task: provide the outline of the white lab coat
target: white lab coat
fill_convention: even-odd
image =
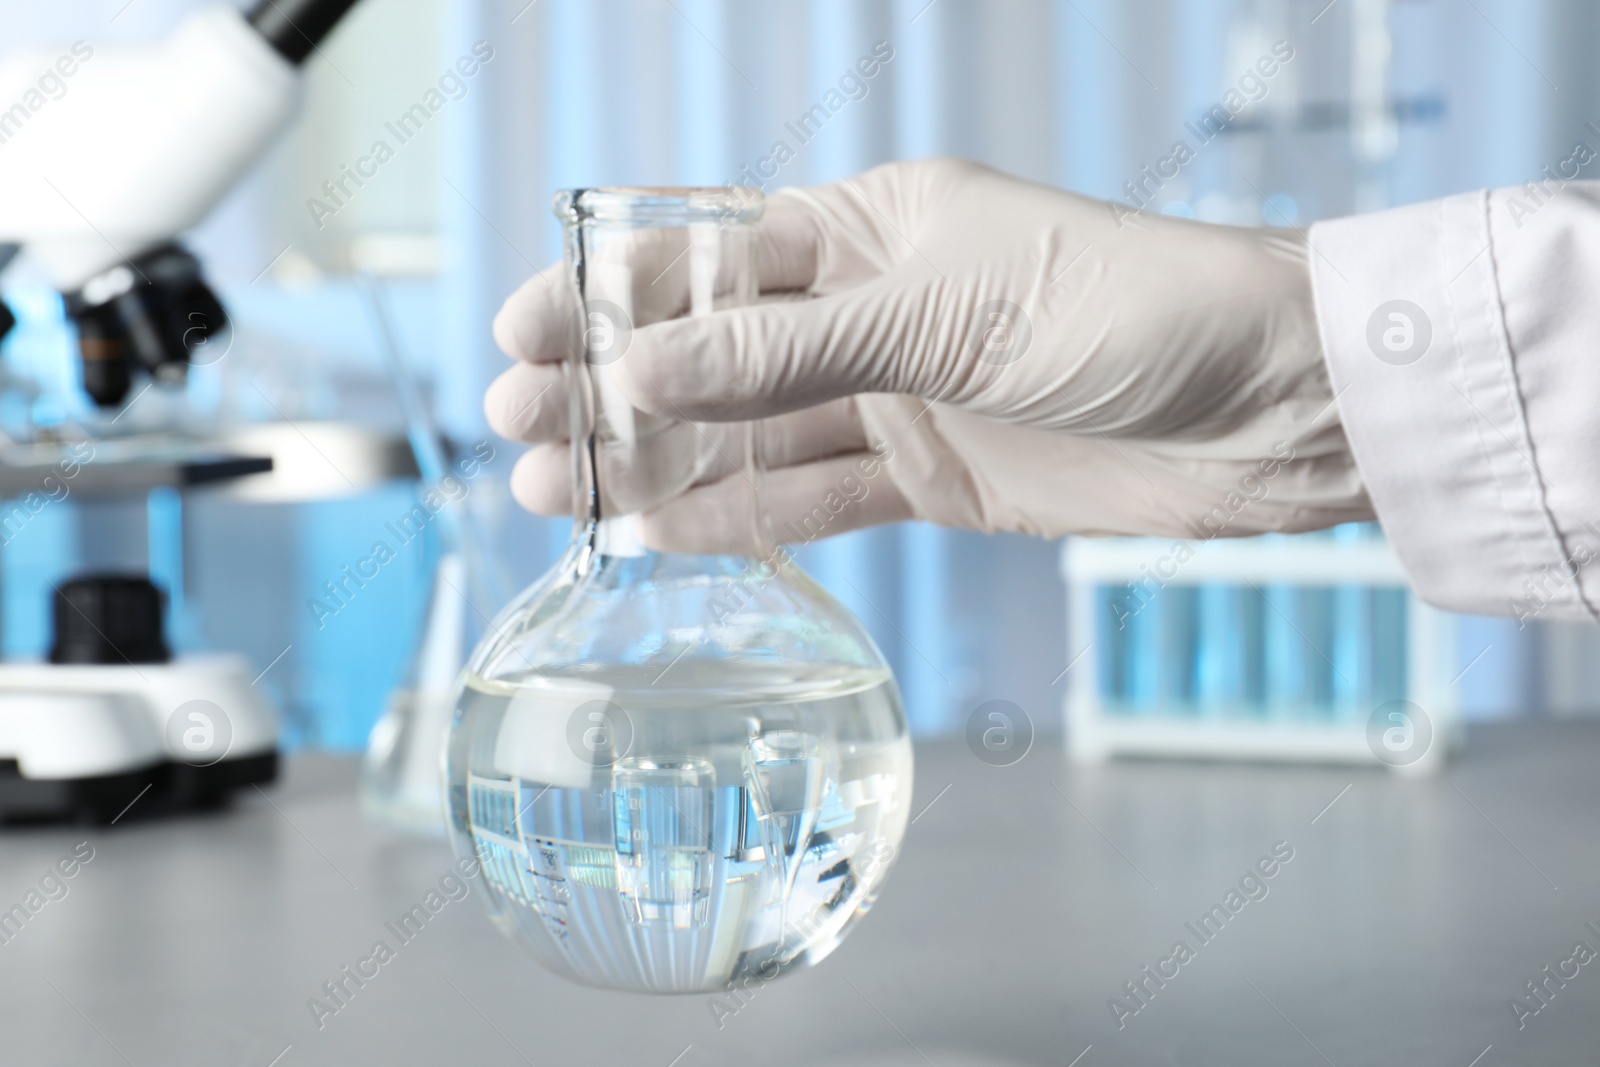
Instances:
[[[1471,194],[1315,225],[1311,231],[1313,281],[1322,340],[1344,427],[1379,518],[1419,595],[1433,604],[1459,611],[1547,619],[1600,620],[1600,215],[1600,182],[1551,183]]]

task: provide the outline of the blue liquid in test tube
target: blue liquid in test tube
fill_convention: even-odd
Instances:
[[[1225,585],[1207,584],[1198,588],[1199,640],[1197,671],[1197,703],[1202,714],[1210,716],[1217,714],[1229,704],[1239,682],[1236,657],[1232,656],[1236,627]]]
[[[1409,681],[1407,667],[1409,601],[1407,591],[1400,589],[1377,589],[1370,592],[1373,606],[1371,617],[1374,650],[1373,691],[1370,696],[1368,711],[1389,700],[1406,698]]]
[[[1094,590],[1096,649],[1100,699],[1103,709],[1113,713],[1122,713],[1126,702],[1127,682],[1126,672],[1129,662],[1125,617],[1129,609],[1124,587],[1115,585],[1097,585]]]
[[[1246,679],[1248,668],[1242,610],[1245,605],[1238,586],[1224,584],[1209,584],[1198,587],[1199,643],[1197,658],[1197,702],[1202,716],[1221,717],[1236,714],[1246,702]]]
[[[1264,703],[1269,718],[1280,719],[1290,716],[1304,706],[1307,645],[1299,634],[1297,621],[1300,615],[1300,589],[1294,586],[1277,583],[1259,587],[1263,622]]]
[[[1335,718],[1343,720],[1359,717],[1373,689],[1373,665],[1372,590],[1367,586],[1344,584],[1334,590],[1334,631],[1331,655],[1334,664],[1332,713]],[[1370,540],[1369,524],[1345,524],[1332,530],[1334,540],[1342,547]]]
[[[1160,697],[1161,638],[1167,606],[1162,592],[1150,582],[1142,586],[1136,585],[1127,605],[1129,613],[1124,619],[1125,629],[1124,692],[1126,709],[1132,714],[1147,714],[1156,710]]]
[[[1192,585],[1169,585],[1158,594],[1163,603],[1157,667],[1157,699],[1160,713],[1170,715],[1189,715],[1194,713],[1198,659],[1198,604],[1197,591]]]

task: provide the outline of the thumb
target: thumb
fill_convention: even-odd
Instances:
[[[926,280],[910,270],[911,277],[890,275],[836,294],[809,300],[767,303],[649,325],[636,330],[616,381],[633,405],[652,414],[697,421],[732,421],[783,414],[854,394],[891,392],[930,395],[937,390],[937,369],[924,366],[914,353],[928,350],[928,333],[943,317],[935,313],[938,279]]]

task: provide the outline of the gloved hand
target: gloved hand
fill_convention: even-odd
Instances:
[[[640,327],[614,370],[616,384],[637,409],[659,416],[708,422],[768,418],[767,508],[782,542],[913,517],[951,526],[1055,536],[1070,533],[1203,537],[1316,528],[1373,515],[1339,422],[1318,339],[1305,240],[1294,231],[1239,229],[1146,214],[1018,180],[961,160],[890,164],[833,185],[775,193],[760,226],[761,305]],[[506,437],[540,443],[516,465],[512,491],[526,507],[546,515],[570,510],[566,406],[557,363],[565,356],[572,299],[553,268],[509,297],[494,324],[501,349],[522,361],[492,384],[485,401],[490,424]],[[705,454],[689,490],[644,503],[644,537],[661,547],[702,551],[737,549],[716,515],[732,513],[749,488],[714,459],[715,442],[705,434]]]

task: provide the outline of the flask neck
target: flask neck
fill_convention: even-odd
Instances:
[[[574,525],[572,543],[580,574],[602,557],[638,557],[653,554],[643,537],[636,500],[618,509],[617,500],[634,495],[604,484],[613,472],[653,471],[649,433],[666,421],[633,409],[617,390],[613,377],[628,353],[615,349],[619,339],[641,324],[631,321],[638,307],[627,287],[602,286],[603,295],[594,293],[589,268],[590,246],[596,226],[579,221],[564,228],[568,279],[578,301],[566,370],[570,425],[573,429],[572,476]],[[722,495],[722,506],[706,516],[707,524],[726,524],[726,529],[706,529],[704,541],[718,546],[711,554],[768,557],[775,544],[766,515],[762,489],[763,451],[761,423],[748,421],[731,434],[721,427],[714,435],[696,426],[693,444],[715,463],[734,492]],[[711,259],[713,278],[720,247],[693,233],[684,260]],[[717,307],[715,299],[695,300],[691,292],[687,314],[708,313]],[[683,478],[682,490],[690,488],[698,463],[670,471],[665,476]]]

